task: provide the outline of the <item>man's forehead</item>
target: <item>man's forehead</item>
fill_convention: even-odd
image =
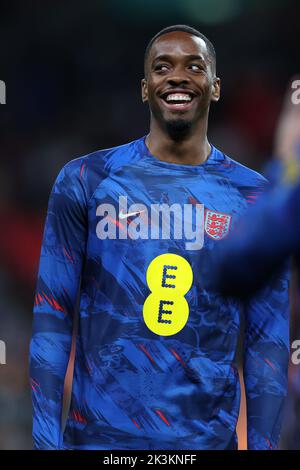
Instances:
[[[179,55],[200,55],[205,58],[208,54],[207,47],[205,42],[202,38],[180,31],[176,31],[167,33],[159,37],[153,44],[151,49],[149,58],[151,62],[157,57],[155,56],[167,54],[170,55],[174,54]]]

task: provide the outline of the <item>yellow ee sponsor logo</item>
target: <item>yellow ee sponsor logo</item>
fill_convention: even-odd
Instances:
[[[186,259],[176,254],[167,253],[158,256],[151,262],[147,270],[146,276],[147,284],[152,293],[146,298],[143,309],[143,314],[144,320],[148,328],[154,333],[158,335],[167,336],[174,335],[183,329],[188,319],[189,313],[189,306],[184,296],[190,289],[193,281],[193,272],[191,267]]]

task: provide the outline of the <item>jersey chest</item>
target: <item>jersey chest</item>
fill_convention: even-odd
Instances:
[[[148,172],[143,168],[135,168],[105,178],[97,188],[90,203],[89,216],[89,228],[99,240],[119,240],[124,244],[123,240],[140,241],[169,241],[171,246],[173,241],[178,245],[182,241],[184,248],[188,250],[201,250],[207,240],[219,241],[226,237],[229,233],[235,221],[246,208],[246,202],[238,187],[222,175],[205,173],[201,174],[182,175],[166,173],[155,174]]]

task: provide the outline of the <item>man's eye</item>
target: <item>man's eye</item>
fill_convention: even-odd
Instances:
[[[164,64],[158,64],[160,65],[156,65],[154,69],[156,71],[161,71],[168,70],[168,66]]]
[[[190,64],[190,68],[192,68],[194,70],[203,70],[203,67],[201,65],[197,64]]]

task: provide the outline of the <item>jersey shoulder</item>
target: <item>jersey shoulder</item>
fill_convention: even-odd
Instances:
[[[82,193],[85,201],[89,201],[99,184],[112,173],[127,165],[131,165],[134,160],[138,159],[138,154],[136,150],[136,145],[137,140],[117,146],[96,151],[73,159],[64,165],[59,174],[56,181],[56,186],[60,186],[64,185],[65,188],[75,188],[75,191]]]
[[[98,150],[71,160],[63,167],[68,171],[80,171],[82,175],[86,169],[92,169],[106,173],[106,174],[112,171],[117,170],[121,167],[131,163],[137,158],[135,147],[137,140],[109,148]]]
[[[261,188],[263,190],[267,189],[269,185],[268,181],[263,175],[256,171],[240,163],[231,157],[225,154],[219,150],[217,150],[218,154],[219,167],[224,174],[231,182],[237,186],[244,186]]]

